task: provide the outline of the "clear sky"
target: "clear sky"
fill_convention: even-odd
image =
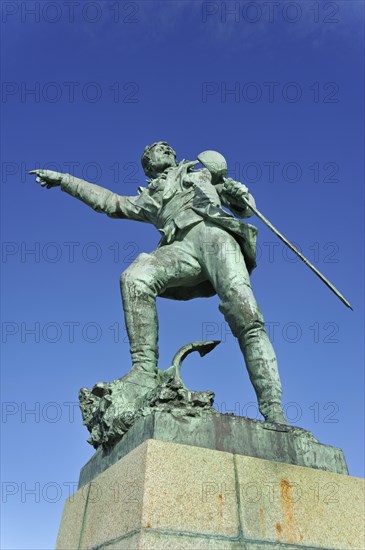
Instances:
[[[355,311],[348,310],[303,263],[299,262],[257,218],[250,220],[259,227],[258,264],[251,281],[277,352],[286,413],[291,422],[310,431],[323,443],[342,448],[352,476],[363,476],[364,449],[363,302],[364,141],[363,126],[363,2],[205,2],[184,0],[161,2],[2,2],[2,342],[2,431],[3,549],[51,549],[54,545],[64,502],[78,480],[79,470],[93,454],[77,405],[79,388],[120,377],[131,368],[119,292],[119,275],[139,253],[153,251],[160,237],[154,226],[106,218],[57,189],[43,190],[26,171],[39,166],[71,173],[122,194],[132,195],[146,181],[139,162],[145,144],[165,139],[176,149],[179,159],[194,159],[201,150],[214,149],[226,156],[231,176],[248,185],[259,208],[351,302]],[[217,409],[258,418],[255,397],[237,344],[219,312],[217,297],[181,303],[159,299],[160,331],[160,368],[166,368],[179,347],[195,339],[222,339],[222,344],[204,359],[192,354],[183,366],[184,381],[191,389],[215,391]]]

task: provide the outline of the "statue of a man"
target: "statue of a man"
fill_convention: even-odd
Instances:
[[[158,323],[156,305],[156,296],[181,300],[218,295],[220,299],[219,308],[239,343],[258,401],[260,411],[267,422],[286,423],[282,410],[281,387],[275,352],[265,330],[263,317],[252,292],[249,275],[255,266],[256,228],[237,219],[249,217],[253,212],[239,198],[243,188],[250,204],[256,205],[246,186],[229,178],[223,183],[213,185],[210,172],[206,169],[193,170],[198,161],[176,163],[176,152],[165,142],[157,142],[145,148],[142,158],[142,166],[149,179],[147,187],[139,187],[137,196],[123,196],[70,175],[46,170],[33,170],[38,182],[47,187],[61,186],[62,190],[86,203],[95,210],[114,218],[124,218],[153,224],[162,235],[157,249],[149,254],[143,253],[121,274],[121,288],[127,332],[129,337],[132,365],[130,372],[122,379],[125,383],[148,389],[157,386],[158,340]],[[228,208],[236,217],[227,214],[222,206]]]

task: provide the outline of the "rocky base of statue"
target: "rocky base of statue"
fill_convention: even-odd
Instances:
[[[172,413],[176,418],[201,416],[202,412],[211,410],[214,399],[214,393],[210,391],[198,392],[188,390],[182,382],[180,373],[181,365],[186,356],[194,351],[198,351],[202,357],[217,346],[220,341],[209,341],[205,342],[197,341],[182,347],[175,355],[170,368],[164,371],[160,370],[154,382],[145,377],[146,384],[142,385],[144,380],[143,376],[133,376],[133,371],[122,378],[108,383],[98,383],[91,390],[84,388],[80,389],[79,397],[83,420],[91,435],[88,441],[94,448],[102,447],[106,449],[112,447],[120,440],[139,418],[155,412],[163,411]]]
[[[126,387],[121,379],[101,386],[104,393],[101,397],[92,392],[99,392],[101,384],[95,386],[91,391],[84,389],[80,390],[80,405],[83,415],[84,422],[91,434],[88,442],[96,448],[100,446],[106,448],[112,446],[121,439],[124,435],[140,417],[148,415],[155,411],[163,411],[172,413],[176,417],[193,417],[201,414],[204,410],[211,409],[214,399],[214,393],[209,391],[205,392],[197,392],[189,391],[184,385],[176,383],[173,379],[147,392],[143,397],[137,399],[133,402],[123,401],[123,391]]]

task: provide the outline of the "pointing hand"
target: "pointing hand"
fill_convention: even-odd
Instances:
[[[50,170],[37,169],[29,171],[29,174],[34,174],[37,176],[36,181],[38,183],[43,187],[47,187],[47,189],[61,185],[63,173],[57,172]]]

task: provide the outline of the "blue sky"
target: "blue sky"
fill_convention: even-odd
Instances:
[[[146,180],[139,163],[145,145],[160,139],[169,141],[180,158],[193,159],[204,149],[216,149],[226,157],[231,175],[249,186],[259,208],[351,302],[355,312],[348,310],[258,219],[250,221],[259,227],[258,264],[251,282],[277,353],[282,381],[285,410],[293,423],[311,431],[321,442],[343,448],[351,475],[363,477],[364,447],[363,307],[364,147],[363,120],[363,2],[349,0],[345,2],[282,2],[275,9],[262,2],[239,2],[236,13],[225,13],[222,2],[179,1],[157,2],[86,2],[66,7],[63,2],[2,2],[2,11],[2,349],[3,549],[46,549],[53,548],[64,503],[82,467],[92,454],[77,406],[78,388],[118,378],[131,368],[119,292],[119,275],[139,253],[153,251],[160,237],[154,227],[130,221],[110,220],[56,189],[48,191],[37,186],[26,171],[39,166],[76,174],[121,194],[133,195]],[[159,299],[160,331],[160,368],[167,368],[178,347],[197,339],[222,339],[221,345],[205,358],[190,356],[182,368],[185,382],[191,389],[215,391],[217,409],[258,418],[254,394],[237,344],[219,312],[217,298],[180,303]]]

